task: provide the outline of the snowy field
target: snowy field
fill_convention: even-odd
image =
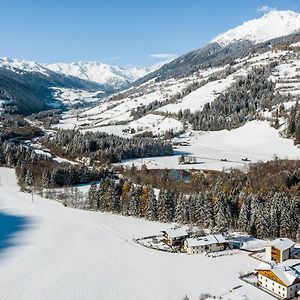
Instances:
[[[0,168],[1,183],[0,190],[0,217],[1,221],[0,240],[0,281],[1,299],[9,300],[22,299],[49,299],[54,300],[65,299],[142,299],[181,300],[186,293],[190,298],[196,300],[201,293],[208,292],[214,295],[224,295],[223,299],[242,299],[265,300],[273,298],[238,279],[239,272],[247,272],[258,266],[258,262],[243,253],[231,256],[211,258],[200,255],[192,256],[158,252],[140,246],[132,242],[132,238],[157,233],[167,225],[109,214],[82,211],[64,207],[57,202],[36,197],[31,203],[31,195],[19,192],[13,170]],[[230,288],[241,284],[243,286],[230,294]]]
[[[205,169],[217,170],[228,169],[233,167],[242,169],[248,166],[249,163],[245,163],[240,160],[243,158],[247,158],[253,162],[272,160],[275,156],[282,158],[296,159],[300,158],[300,149],[294,145],[292,140],[280,137],[278,131],[270,126],[267,121],[252,121],[239,128],[228,131],[228,130],[209,132],[197,132],[193,131],[185,135],[179,140],[188,142],[191,146],[180,146],[175,152],[179,155],[167,157],[154,157],[124,161],[122,165],[131,166],[133,162],[137,166],[144,164],[153,169],[157,168]],[[181,165],[178,162],[178,158],[181,153],[185,153],[197,157],[199,164]],[[227,162],[221,161],[221,159],[227,159]]]
[[[172,113],[176,113],[180,110],[184,111],[185,109],[189,108],[192,113],[197,111],[201,111],[206,103],[210,103],[215,100],[219,94],[229,88],[234,81],[234,75],[230,75],[225,79],[218,80],[210,82],[192,92],[179,101],[178,103],[166,105],[158,109],[158,111]]]

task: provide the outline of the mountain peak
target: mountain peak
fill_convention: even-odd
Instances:
[[[127,84],[134,81],[150,72],[152,69],[142,68],[125,68],[123,67],[105,64],[98,61],[77,61],[79,62],[66,63],[62,63],[46,64],[45,66],[49,69],[56,72],[74,76],[78,77],[78,78],[95,82],[102,84],[111,85],[119,88]]]
[[[257,43],[263,42],[275,38],[291,34],[300,31],[300,14],[293,11],[287,10],[289,11],[271,11],[265,14],[260,18],[251,20],[246,22],[239,26],[219,35],[211,41],[216,42],[220,44],[221,46],[225,46],[236,41],[247,40]]]

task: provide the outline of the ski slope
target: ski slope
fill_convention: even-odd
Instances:
[[[159,252],[144,248],[132,242],[132,238],[154,234],[165,228],[168,225],[138,219],[96,212],[83,211],[64,207],[59,203],[34,196],[34,202],[31,201],[31,195],[19,192],[13,170],[0,168],[1,183],[0,190],[0,219],[2,226],[0,232],[0,287],[2,300],[35,300],[98,299],[105,300],[134,299],[181,300],[186,293],[193,300],[197,300],[202,292],[209,292],[214,295],[224,295],[224,299],[240,299],[267,300],[273,298],[238,279],[239,272],[247,272],[258,266],[258,262],[243,253],[215,258],[209,258],[201,255],[197,256]],[[241,284],[243,286],[230,294],[230,288]]]

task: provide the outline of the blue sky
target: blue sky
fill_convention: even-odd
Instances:
[[[249,0],[144,0],[46,0],[0,0],[0,39],[0,57],[20,58],[45,62],[62,62],[98,60],[106,63],[126,66],[131,65],[143,65],[148,66],[164,60],[172,56],[179,55],[200,47],[206,44],[216,35],[240,24],[247,20],[262,16],[264,11],[271,9],[300,11],[300,0],[275,0],[271,1]]]

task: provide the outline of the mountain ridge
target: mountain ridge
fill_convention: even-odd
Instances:
[[[300,14],[289,10],[287,11],[272,11],[263,15],[261,18],[249,20],[238,26],[225,32],[220,34],[211,40],[211,42],[216,42],[222,46],[226,46],[234,42],[246,40],[252,41],[256,44],[279,37],[291,34],[300,31]]]
[[[152,71],[151,68],[140,67],[127,68],[119,66],[106,64],[96,61],[77,61],[79,62],[63,63],[44,64],[47,68],[53,71],[67,75],[71,75],[82,79],[110,86],[114,89],[118,89],[126,87],[132,82]]]

